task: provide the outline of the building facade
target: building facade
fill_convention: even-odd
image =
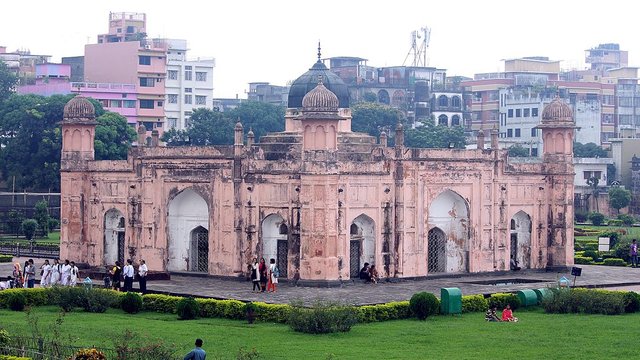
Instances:
[[[186,271],[233,277],[243,276],[252,257],[275,258],[283,278],[299,277],[303,282],[325,284],[356,277],[364,262],[378,265],[383,276],[394,278],[425,276],[446,273],[487,272],[509,269],[510,257],[516,258],[524,268],[564,267],[573,264],[573,178],[572,149],[574,126],[571,109],[562,101],[554,101],[544,108],[540,130],[545,139],[542,159],[524,162],[508,158],[506,151],[497,148],[498,131],[491,132],[491,149],[466,150],[462,149],[413,149],[403,146],[404,128],[397,126],[394,147],[387,146],[386,139],[352,132],[348,92],[343,82],[321,82],[332,77],[320,62],[292,83],[285,120],[285,132],[268,134],[257,142],[250,130],[247,134],[239,122],[235,128],[234,146],[167,148],[158,145],[157,132],[151,146],[133,147],[126,161],[94,161],[92,145],[95,125],[91,103],[79,96],[68,102],[62,123],[61,202],[61,257],[100,266],[127,258],[145,259],[151,270]]]

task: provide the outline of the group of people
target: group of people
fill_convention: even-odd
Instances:
[[[259,260],[254,257],[248,268],[253,285],[252,292],[276,292],[277,290],[278,279],[280,275],[275,259],[271,258],[268,267],[264,257]]]
[[[359,277],[361,280],[365,280],[366,282],[377,283],[379,280],[379,274],[374,264],[370,265],[369,263],[365,263],[363,267],[360,271],[359,273]]]
[[[79,270],[74,261],[65,260],[62,265],[58,259],[53,260],[53,264],[47,259],[40,267],[40,287],[47,287],[56,285],[65,286],[76,286],[79,275]],[[24,262],[24,267],[18,262],[14,263],[12,274],[9,278],[7,282],[0,285],[3,288],[34,288],[36,279],[36,269],[33,258]]]
[[[518,318],[514,316],[510,305],[508,303],[504,309],[503,309],[501,318],[497,316],[497,306],[493,305],[487,311],[485,315],[485,320],[492,322],[517,322]]]
[[[114,290],[128,292],[133,290],[133,284],[136,272],[134,268],[132,259],[128,259],[125,266],[123,268],[120,261],[116,261],[114,266],[109,271],[109,276],[104,277],[105,287],[112,287]],[[146,286],[147,282],[148,268],[144,259],[140,259],[137,271],[140,291],[145,294],[147,290]]]

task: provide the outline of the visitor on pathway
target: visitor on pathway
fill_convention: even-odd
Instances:
[[[254,257],[250,266],[252,284],[253,284],[252,292],[260,292],[261,290],[260,283],[260,279],[259,264],[257,258]]]
[[[277,290],[277,286],[279,274],[279,271],[276,265],[275,260],[276,259],[271,258],[270,260],[269,271],[269,278],[268,280],[269,282],[267,286],[267,291],[274,292],[274,294]]]
[[[488,321],[493,322],[497,322],[502,321],[498,318],[497,313],[497,307],[494,305],[488,309],[485,315],[485,320]]]
[[[379,281],[379,275],[375,265],[372,264],[370,267],[369,272],[369,274],[371,282],[375,284],[376,283]]]
[[[15,262],[14,265],[12,275],[15,280],[14,283],[14,287],[17,288],[22,288],[23,280],[22,268],[19,262]]]
[[[146,289],[148,268],[144,259],[140,259],[140,264],[138,269],[139,283],[140,291],[144,294],[146,293]]]
[[[122,272],[121,263],[118,261],[116,261],[114,266],[111,270],[110,272],[112,279],[112,283],[113,289],[119,291],[121,286],[121,278]]]
[[[371,281],[371,276],[369,272],[369,263],[365,263],[363,267],[360,271],[359,274],[359,278],[368,282]]]
[[[126,264],[123,270],[124,282],[124,286],[123,290],[124,292],[128,292],[132,291],[132,288],[134,276],[134,269],[132,263],[133,263],[131,259],[127,259],[127,266]]]
[[[267,266],[264,257],[262,257],[259,264],[259,271],[261,290],[263,292],[265,292],[267,283]]]
[[[64,260],[64,265],[62,265],[61,282],[62,286],[68,286],[71,278],[71,273],[70,275],[71,268],[70,263],[68,259]]]
[[[70,264],[70,277],[69,286],[74,287],[77,285],[77,282],[79,274],[79,270],[74,261],[71,261]]]
[[[62,274],[61,264],[59,263],[59,259],[54,259],[54,262],[52,266],[51,273],[51,279],[50,284],[51,286],[58,285],[60,282],[61,272]]]
[[[25,275],[27,283],[27,288],[34,288],[35,284],[35,279],[36,275],[35,274],[35,267],[33,259],[29,259],[29,260],[25,262]]]
[[[513,313],[509,304],[508,303],[502,313],[502,321],[509,322],[517,322],[518,320],[519,319],[515,317],[514,318]]]
[[[206,352],[201,348],[204,342],[200,339],[196,339],[195,344],[195,348],[184,357],[184,360],[205,360],[206,358]]]
[[[46,259],[41,267],[41,275],[40,286],[43,287],[48,287],[50,283],[51,279],[51,276],[52,268],[48,259]]]
[[[637,268],[638,266],[638,247],[637,240],[633,239],[631,244],[630,246],[630,250],[629,254],[631,259],[631,263],[632,267]]]
[[[510,263],[510,267],[512,271],[517,271],[521,269],[522,268],[518,266],[519,264],[517,260],[512,256],[511,255]]]

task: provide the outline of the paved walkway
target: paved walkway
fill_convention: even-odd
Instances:
[[[308,304],[319,298],[337,300],[355,304],[371,304],[407,300],[416,292],[425,291],[440,295],[440,289],[444,287],[459,287],[464,295],[475,294],[488,294],[498,292],[509,292],[524,289],[533,289],[556,285],[559,278],[564,276],[570,280],[573,287],[573,278],[569,272],[520,271],[495,274],[467,274],[460,276],[452,276],[411,280],[399,280],[392,282],[383,281],[377,284],[366,284],[359,281],[348,281],[337,287],[296,287],[291,283],[286,282],[279,284],[277,293],[252,293],[252,282],[232,279],[223,279],[212,277],[198,277],[179,275],[172,275],[171,280],[148,282],[148,289],[157,292],[181,295],[189,295],[222,299],[236,299],[244,301],[262,301],[272,303],[287,303],[298,298]],[[582,287],[599,287],[635,291],[640,291],[640,268],[594,266],[596,265],[582,265],[582,275],[576,279],[575,285]],[[11,274],[11,263],[0,264],[0,278]],[[34,259],[37,267],[41,265],[44,260]],[[25,259],[20,258],[14,260],[23,263]]]

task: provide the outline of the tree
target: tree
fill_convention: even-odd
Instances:
[[[410,147],[427,148],[452,148],[465,149],[466,141],[463,128],[460,126],[451,127],[434,125],[433,122],[427,121],[424,125],[414,129],[407,130],[405,137],[405,144]]]
[[[589,220],[591,220],[592,224],[596,226],[600,226],[604,221],[605,218],[604,215],[598,212],[593,212],[589,214]]]
[[[42,232],[44,237],[48,237],[49,227],[49,221],[50,217],[48,211],[48,203],[44,200],[39,200],[35,205],[34,220],[37,220],[38,226]]]
[[[595,204],[596,212],[600,211],[599,210],[599,207],[598,198],[600,191],[598,185],[599,187],[599,178],[595,177],[590,177],[590,178],[586,180],[587,185],[591,188],[592,192],[592,194],[595,200]]]
[[[10,210],[8,213],[8,217],[7,224],[10,232],[15,235],[18,236],[20,232],[21,228],[21,225],[24,220],[25,219],[23,214],[15,210]]]
[[[607,157],[607,152],[595,143],[591,143],[583,144],[575,141],[573,150],[574,154],[573,155],[574,157],[585,158],[594,158],[598,157],[603,158]]]
[[[94,144],[96,160],[126,160],[129,149],[132,143],[136,138],[137,134],[133,127],[128,124],[126,118],[114,112],[107,112],[97,118],[98,125],[96,126]]]
[[[220,111],[203,108],[198,108],[193,111],[191,118],[191,125],[186,131],[190,145],[202,146],[211,145],[228,145],[233,144],[234,138],[234,123],[223,115]]]
[[[11,72],[6,64],[0,59],[0,101],[1,101],[9,97],[9,95],[13,92],[16,85],[18,81],[17,77]]]
[[[404,123],[405,119],[403,113],[397,109],[391,107],[380,103],[363,102],[357,103],[351,106],[352,116],[352,131],[366,133],[372,136],[378,137],[382,131],[386,131],[387,135],[391,138],[394,136],[393,131],[397,123]]]
[[[237,107],[223,113],[224,117],[234,124],[239,120],[242,124],[246,135],[250,128],[253,132],[258,142],[260,138],[268,133],[284,131],[284,119],[285,111],[284,107],[275,105],[269,103],[254,101],[244,101]],[[233,133],[229,134],[233,137]]]
[[[32,240],[35,234],[38,224],[36,220],[32,219],[27,219],[22,222],[22,227],[23,235],[24,233],[26,239],[30,241]]]
[[[366,92],[365,92],[363,96],[363,100],[366,102],[376,102],[377,100],[377,96],[375,93],[368,91]]]
[[[624,207],[628,206],[631,200],[631,192],[625,189],[618,187],[613,187],[608,191],[610,204],[612,208],[616,209],[619,214],[620,209],[624,208]]]
[[[518,144],[515,144],[508,148],[508,153],[510,157],[530,157],[529,150],[525,148]]]

